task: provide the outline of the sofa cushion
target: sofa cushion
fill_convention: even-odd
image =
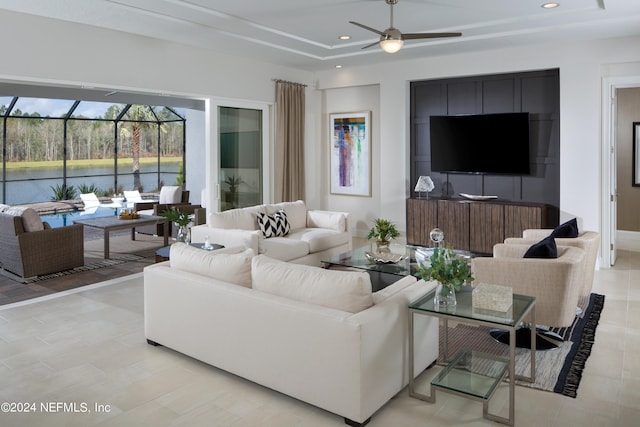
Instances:
[[[555,228],[551,234],[552,237],[557,238],[575,238],[579,236],[578,226],[577,224],[577,220],[578,219],[574,218],[562,224]]]
[[[327,270],[317,267],[288,263],[276,260],[260,254],[252,260],[252,274],[253,288],[260,291],[296,300],[352,313],[356,313],[373,306],[372,288],[369,276],[366,272],[351,272]]]
[[[288,239],[299,240],[308,244],[309,253],[313,253],[336,247],[348,243],[350,238],[349,233],[336,231],[332,229],[320,228],[308,228],[296,231],[289,234]]]
[[[312,228],[324,228],[331,229],[342,232],[346,230],[346,216],[341,213],[336,213],[324,211],[311,210],[307,212],[307,227]]]
[[[293,202],[284,202],[270,205],[266,205],[266,213],[271,214],[283,209],[286,213],[292,229],[293,230],[304,228],[307,226],[307,212],[305,202],[301,200]]]
[[[524,258],[558,258],[558,251],[557,246],[555,240],[552,236],[549,236],[544,239],[528,248],[524,255]]]
[[[260,239],[259,244],[259,253],[268,255],[269,257],[284,261],[288,261],[302,257],[310,253],[309,244],[304,241],[293,239],[289,236],[285,237],[276,237],[268,239]]]
[[[285,210],[281,210],[271,215],[261,212],[257,213],[257,219],[258,225],[264,237],[267,238],[285,236],[290,232],[290,225]]]
[[[257,206],[229,210],[222,212],[213,212],[209,214],[208,222],[209,226],[214,228],[233,229],[254,230],[258,230],[257,219],[257,212],[265,212],[264,205],[259,205]]]
[[[251,286],[251,260],[255,254],[252,249],[244,249],[244,247],[237,247],[227,248],[211,251],[207,251],[182,243],[178,242],[171,245],[170,254],[170,266],[177,269],[191,272],[216,279],[250,288]]]
[[[160,191],[159,198],[159,204],[176,204],[181,202],[182,198],[182,188],[179,186],[163,186]]]
[[[30,232],[44,230],[44,225],[39,215],[33,208],[29,208],[20,206],[13,206],[5,209],[3,213],[14,216],[19,216],[22,218],[22,222],[23,228],[25,232]]]

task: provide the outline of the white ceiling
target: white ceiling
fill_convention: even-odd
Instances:
[[[363,50],[363,46],[376,42],[378,35],[348,23],[356,21],[382,31],[389,26],[389,6],[383,0],[60,0],[0,0],[0,9],[26,13],[131,33],[183,44],[233,53],[308,70],[328,69],[336,65],[371,64],[398,59],[406,59],[546,42],[587,40],[640,34],[640,0],[559,0],[560,7],[548,10],[541,7],[544,0],[399,0],[394,10],[395,27],[406,33],[461,31],[463,35],[457,38],[418,40],[408,40],[400,52],[393,54],[383,53],[378,46]],[[338,37],[344,34],[352,35],[351,41],[340,41]]]

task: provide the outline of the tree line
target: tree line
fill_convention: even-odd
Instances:
[[[111,158],[115,157],[116,130],[118,142],[117,152],[119,158],[133,158],[135,164],[140,157],[156,157],[159,149],[161,156],[183,156],[184,121],[168,121],[177,118],[172,112],[165,108],[160,109],[153,114],[148,106],[132,105],[121,121],[115,122],[122,110],[121,105],[111,105],[103,117],[91,118],[72,116],[67,119],[42,116],[38,113],[24,113],[17,109],[11,112],[11,116],[3,119],[6,130],[6,138],[3,142],[6,146],[6,161],[11,162],[23,162],[63,160],[65,156],[65,128],[66,130],[66,160],[85,160]],[[4,117],[8,107],[2,105],[0,109],[0,116]],[[134,173],[140,168],[134,164]],[[158,137],[161,141],[158,148]]]

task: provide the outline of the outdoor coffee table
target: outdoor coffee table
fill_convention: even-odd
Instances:
[[[160,216],[142,215],[136,219],[121,219],[117,216],[104,217],[98,218],[74,220],[74,223],[81,224],[86,227],[101,229],[104,231],[104,258],[109,259],[109,236],[111,231],[126,229],[131,229],[131,240],[135,240],[135,228],[141,226],[163,224],[163,246],[168,246],[168,237],[169,233],[168,228],[169,223],[167,218]]]

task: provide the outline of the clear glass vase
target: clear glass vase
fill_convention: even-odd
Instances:
[[[182,242],[188,244],[190,243],[190,231],[187,225],[183,226],[178,226],[178,230],[177,237],[176,236],[177,241]]]
[[[434,305],[441,308],[445,309],[449,309],[455,307],[457,303],[456,298],[455,289],[453,284],[446,284],[438,283],[434,299]]]

